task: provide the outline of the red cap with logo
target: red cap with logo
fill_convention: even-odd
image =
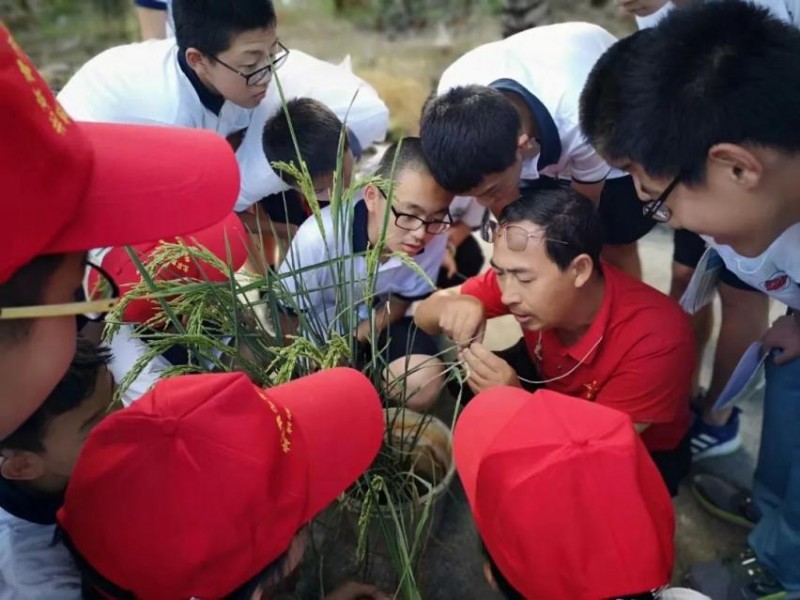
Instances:
[[[188,247],[203,249],[213,255],[215,259],[204,260],[198,256],[191,255],[188,249],[182,257],[160,268],[154,279],[162,281],[170,280],[178,282],[200,281],[217,282],[227,281],[230,273],[238,270],[246,261],[248,254],[247,232],[236,213],[230,213],[225,219],[193,234],[129,246],[142,264],[148,264],[154,253],[166,243],[181,243]],[[141,273],[125,247],[116,247],[108,250],[102,257],[99,266],[115,281],[122,297],[141,282]],[[156,315],[160,305],[157,300],[137,299],[126,303],[123,313],[123,321],[130,323],[144,323]],[[90,269],[87,290],[96,290],[102,279],[97,270]]]
[[[336,498],[368,468],[380,449],[385,424],[378,394],[366,377],[354,369],[330,369],[268,390],[253,385],[243,373],[192,375],[164,379],[132,406],[111,414],[92,431],[77,462],[58,518],[76,550],[102,577],[141,598],[167,600],[222,597],[240,587],[286,551],[300,528]]]
[[[6,28],[0,24],[0,96],[3,102],[0,120],[3,141],[0,145],[0,187],[4,200],[0,204],[0,221],[6,242],[0,258],[0,283],[7,281],[18,269],[39,255],[84,251],[93,247],[120,246],[198,230],[220,220],[231,211],[239,190],[239,174],[235,156],[226,141],[214,132],[174,128],[74,122],[57,102],[48,87]]]
[[[673,566],[675,521],[671,499],[660,475],[627,415],[606,407],[545,390],[531,394],[519,388],[493,388],[476,396],[462,413],[454,432],[454,452],[456,465],[481,536],[496,565],[511,585],[526,598],[554,600],[598,600],[648,592],[669,583]]]

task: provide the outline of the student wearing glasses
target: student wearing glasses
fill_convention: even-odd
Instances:
[[[703,505],[718,516],[752,529],[748,547],[718,562],[697,566],[692,573],[693,586],[715,598],[791,598],[800,592],[800,416],[800,202],[800,173],[797,150],[800,146],[800,114],[795,110],[800,82],[800,32],[764,9],[744,2],[710,2],[672,12],[657,27],[639,32],[613,46],[599,62],[590,76],[581,101],[581,121],[589,139],[611,163],[630,170],[644,199],[662,221],[697,232],[717,250],[727,267],[742,280],[795,311],[778,319],[763,337],[764,350],[773,352],[766,361],[763,430],[752,492],[714,475],[697,475],[693,489]],[[627,138],[631,131],[640,132],[633,141]],[[680,119],[666,119],[663,115],[680,115]]]
[[[330,64],[298,51],[289,51],[278,39],[276,14],[271,0],[243,0],[233,3],[222,0],[176,0],[172,4],[176,38],[130,44],[106,50],[83,65],[59,94],[59,99],[70,114],[83,120],[209,129],[226,138],[236,152],[241,174],[240,194],[235,210],[241,214],[263,198],[288,188],[271,168],[262,151],[261,136],[265,122],[281,103],[281,94],[272,79],[279,77],[285,96],[312,95],[348,118],[348,123],[363,146],[383,137],[385,130],[385,116],[388,110],[370,87],[344,67]],[[254,229],[257,221],[247,213],[242,220]],[[269,231],[266,218],[260,225]]]
[[[504,208],[494,233],[492,269],[456,288],[439,292],[420,304],[414,316],[419,327],[431,335],[445,334],[458,344],[468,375],[468,385],[474,394],[499,386],[514,386],[533,390],[541,387],[611,407],[629,414],[673,495],[691,463],[687,435],[690,419],[689,400],[695,363],[693,338],[688,318],[674,300],[600,260],[603,237],[599,216],[588,199],[560,185],[524,191],[520,199]],[[523,329],[523,339],[513,347],[499,353],[490,352],[482,343],[487,318],[512,314]]]
[[[342,334],[353,332],[360,344],[376,343],[384,350],[389,377],[397,381],[395,401],[404,397],[411,408],[424,410],[434,402],[442,385],[443,365],[435,356],[439,353],[434,338],[415,328],[411,317],[406,316],[411,303],[430,295],[444,254],[450,222],[448,209],[453,197],[436,183],[427,167],[418,138],[406,138],[388,148],[375,174],[387,181],[393,180],[390,191],[371,184],[361,190],[357,199],[334,210],[337,204],[322,209],[321,220],[310,218],[299,229],[279,270],[286,290],[295,300],[285,306],[303,336],[322,342],[332,330]],[[369,292],[369,267],[364,253],[385,240],[373,292]],[[357,320],[350,319],[352,310],[341,310],[345,303],[358,305]],[[378,307],[374,320],[370,319],[369,304]],[[347,289],[347,300],[338,296],[341,289]]]

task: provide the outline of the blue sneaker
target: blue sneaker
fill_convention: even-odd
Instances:
[[[705,423],[702,418],[697,417],[691,427],[691,449],[693,462],[697,462],[708,458],[728,455],[738,450],[743,445],[740,433],[740,409],[735,406],[727,424],[720,426],[715,426]]]

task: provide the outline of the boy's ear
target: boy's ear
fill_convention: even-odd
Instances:
[[[194,48],[188,48],[185,52],[185,56],[187,64],[194,70],[196,71],[200,68],[204,68],[206,63],[205,59],[205,55],[198,50]]]
[[[0,476],[7,480],[16,481],[31,481],[40,478],[44,473],[44,461],[38,454],[27,451],[3,451],[3,460],[0,464]]]
[[[594,270],[594,263],[590,256],[586,254],[581,254],[573,259],[570,269],[571,269],[574,279],[574,285],[577,289],[583,287],[589,280]]]
[[[369,212],[374,213],[377,209],[377,204],[379,200],[380,193],[374,184],[370,184],[365,187],[364,194],[364,198],[366,206]]]
[[[708,153],[708,166],[723,169],[726,176],[748,189],[754,188],[761,182],[764,172],[764,165],[759,157],[747,148],[737,144],[727,143],[720,143],[711,147]]]

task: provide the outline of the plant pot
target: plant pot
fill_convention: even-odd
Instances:
[[[454,477],[455,469],[452,454],[452,432],[441,420],[406,409],[389,408],[385,410],[387,426],[397,438],[411,432],[419,432],[414,445],[419,454],[414,464],[423,476],[434,463],[443,463],[440,477],[432,487],[415,499],[392,507],[373,505],[368,517],[364,519],[364,501],[347,495],[316,520],[321,540],[322,576],[327,590],[348,579],[368,580],[386,589],[395,589],[401,577],[392,558],[397,549],[398,527],[402,528],[411,553],[414,544],[412,563],[417,563],[422,556],[430,539],[438,530],[442,522],[447,502],[447,491]],[[364,554],[364,561],[358,560],[359,540]],[[425,525],[417,528],[422,520]]]

